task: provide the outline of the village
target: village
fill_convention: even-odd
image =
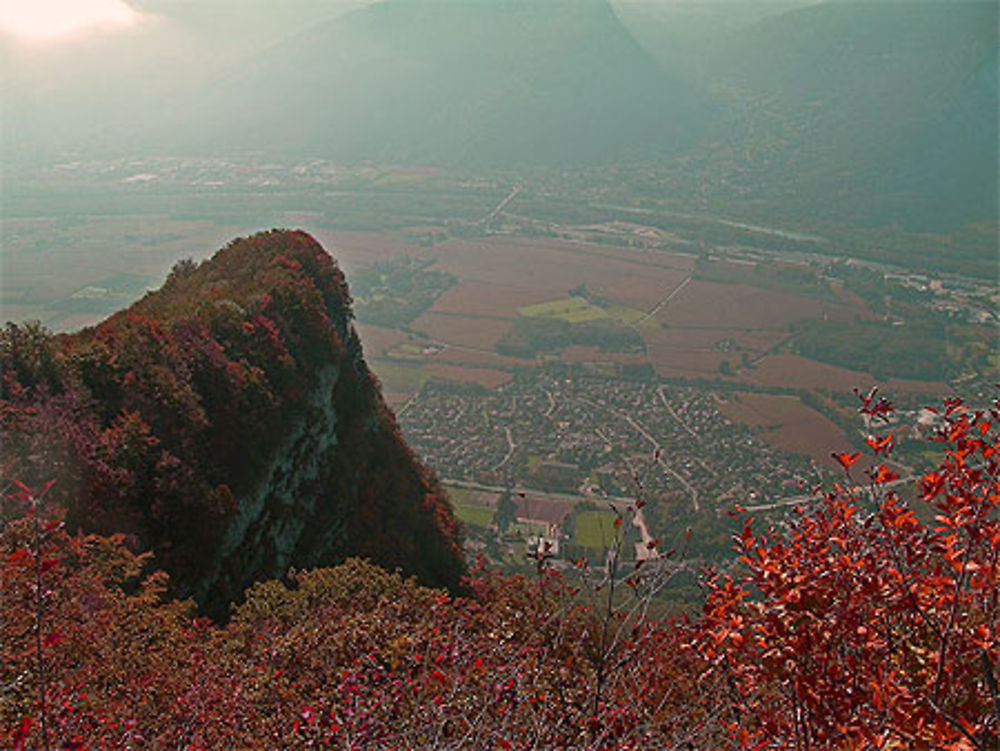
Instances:
[[[543,373],[522,376],[488,393],[457,389],[431,382],[399,417],[408,441],[443,478],[501,487],[523,485],[547,491],[588,496],[628,496],[640,491],[652,495],[685,495],[695,511],[735,501],[792,494],[822,471],[808,457],[780,452],[747,427],[731,422],[719,410],[716,396],[699,388],[579,376],[560,378]]]
[[[735,506],[799,496],[830,476],[830,470],[807,456],[783,451],[762,438],[759,431],[727,419],[719,409],[720,395],[694,387],[540,372],[522,376],[489,392],[431,382],[401,411],[400,420],[406,439],[452,490],[460,516],[482,527],[494,527],[506,514],[533,546],[544,545],[556,555],[571,513],[583,503],[584,512],[575,514],[576,542],[586,548],[601,549],[609,542],[609,503],[623,508],[637,499],[667,499],[694,514],[720,515]],[[498,503],[512,502],[509,512],[498,511]],[[586,531],[594,524],[608,529]]]

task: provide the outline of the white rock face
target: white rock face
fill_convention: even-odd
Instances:
[[[308,527],[315,514],[320,496],[316,486],[322,482],[322,468],[333,464],[332,457],[338,449],[338,417],[333,393],[341,373],[336,365],[328,365],[318,373],[315,390],[309,395],[303,414],[273,457],[262,479],[253,492],[239,499],[239,510],[229,524],[210,574],[203,579],[198,588],[198,595],[221,586],[224,591],[239,592],[247,581],[265,576],[279,575],[286,570],[301,539]],[[346,526],[342,521],[322,531],[320,544],[329,555],[337,555],[337,550],[346,550]]]

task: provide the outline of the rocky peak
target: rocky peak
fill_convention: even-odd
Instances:
[[[306,232],[273,231],[235,240],[205,263],[179,262],[162,288],[96,326],[73,335],[52,337],[31,327],[9,325],[0,342],[0,418],[10,475],[31,483],[57,479],[50,499],[63,508],[71,528],[132,535],[137,545],[152,549],[182,595],[193,595],[209,613],[221,616],[251,582],[283,575],[289,569],[334,564],[356,554],[414,575],[429,584],[457,587],[463,571],[458,524],[434,475],[418,461],[401,438],[393,415],[383,402],[376,377],[368,370],[352,321],[351,302],[344,275],[330,255]]]

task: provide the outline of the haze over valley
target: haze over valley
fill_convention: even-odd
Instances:
[[[319,240],[346,271],[365,354],[414,449],[445,479],[472,546],[514,566],[523,557],[523,537],[555,534],[569,550],[601,556],[600,502],[647,492],[652,525],[702,524],[704,555],[727,555],[725,511],[735,503],[780,511],[841,470],[830,455],[865,442],[851,392],[878,384],[899,404],[899,431],[915,441],[899,453],[899,471],[910,477],[930,460],[918,441],[922,405],[949,392],[982,401],[997,378],[997,6],[989,2],[703,2],[511,0],[248,3],[148,0],[130,5],[129,22],[40,39],[7,30],[2,39],[3,98],[2,307],[5,321],[37,320],[56,333],[89,327],[161,285],[179,259],[200,261],[231,239],[271,227],[303,228]],[[515,536],[498,532],[498,510],[514,493],[523,527]],[[532,525],[532,497],[545,514]]]

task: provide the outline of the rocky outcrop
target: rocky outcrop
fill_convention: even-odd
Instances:
[[[457,587],[463,571],[458,525],[436,479],[407,448],[367,366],[354,328],[346,281],[333,259],[306,233],[274,231],[235,241],[203,264],[178,263],[163,288],[90,330],[54,338],[34,328],[9,326],[2,338],[2,429],[10,460],[9,473],[31,483],[57,479],[51,499],[64,509],[69,525],[86,530],[129,533],[138,546],[150,548],[172,577],[179,594],[194,596],[208,612],[221,616],[251,582],[283,575],[289,569],[334,564],[356,554],[415,575],[429,584]]]

